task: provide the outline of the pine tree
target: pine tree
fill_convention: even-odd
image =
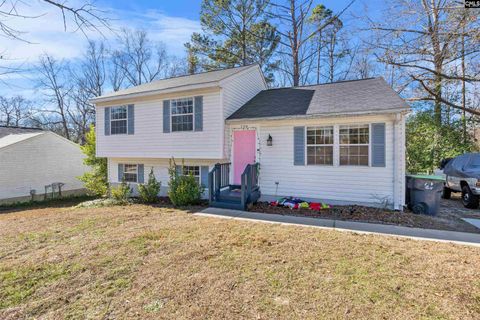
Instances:
[[[271,81],[273,77],[273,70],[277,63],[271,60],[280,39],[275,28],[266,20],[265,11],[268,4],[268,0],[203,0],[201,10],[201,24],[205,34],[196,33],[192,34],[191,41],[185,45],[190,54],[199,56],[198,64],[205,70],[212,70],[253,64],[258,63]]]

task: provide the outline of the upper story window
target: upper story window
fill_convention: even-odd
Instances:
[[[138,180],[138,165],[136,164],[126,164],[125,163],[124,168],[123,178],[125,182],[131,182],[136,183]]]
[[[182,173],[184,175],[192,175],[195,179],[198,184],[200,184],[200,167],[198,166],[183,166]]]
[[[333,165],[333,148],[334,140],[333,136],[334,132],[332,125],[328,127],[307,127],[307,140],[306,144],[307,150],[307,165]]]
[[[119,106],[117,107],[112,107],[111,110],[111,122],[110,126],[112,135],[119,134],[127,134],[127,106]]]
[[[171,100],[171,120],[172,132],[181,131],[194,131],[194,107],[193,98],[183,98],[181,99],[175,99]]]
[[[344,165],[369,166],[369,124],[365,125],[354,125],[340,126],[339,134],[340,152],[340,165]]]

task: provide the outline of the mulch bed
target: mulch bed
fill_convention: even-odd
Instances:
[[[354,205],[342,206],[336,206],[318,211],[307,209],[292,209],[285,207],[278,207],[272,206],[267,202],[258,202],[251,207],[248,211],[265,213],[318,218],[348,221],[365,222],[421,228],[480,233],[480,230],[456,217],[431,216],[414,214],[408,211],[401,212],[384,209]]]

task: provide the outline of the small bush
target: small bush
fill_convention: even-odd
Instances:
[[[199,184],[195,179],[193,175],[184,176],[178,174],[176,168],[176,164],[173,158],[170,161],[169,174],[170,178],[169,185],[169,197],[172,203],[176,206],[181,206],[194,205],[200,203],[202,195],[204,191],[204,187]],[[183,162],[182,165],[183,168]]]
[[[122,181],[122,182],[119,186],[111,188],[111,197],[117,201],[128,202],[128,200],[132,193],[132,190],[129,184],[128,184],[124,181]]]
[[[151,168],[151,170],[149,174],[147,183],[145,184],[141,184],[138,186],[140,199],[144,202],[149,203],[155,203],[159,201],[158,195],[160,191],[161,187],[161,183],[157,181],[155,176],[153,172],[153,168]]]

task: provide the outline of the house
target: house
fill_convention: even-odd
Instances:
[[[162,194],[167,191],[169,158],[184,159],[184,166],[179,168],[181,173],[191,173],[208,188],[208,196],[212,205],[217,207],[242,208],[259,197],[268,200],[283,196],[295,196],[310,200],[322,200],[333,204],[350,203],[374,206],[384,205],[401,210],[404,204],[405,180],[405,117],[409,107],[388,85],[382,78],[375,78],[301,87],[268,89],[259,65],[253,65],[155,81],[95,98],[97,117],[97,156],[108,158],[109,181],[116,184],[123,179],[133,184],[144,182],[151,167],[162,184]]]
[[[32,196],[37,200],[45,198],[45,191],[50,198],[53,190],[55,197],[61,191],[61,195],[80,194],[84,192],[83,183],[76,178],[89,169],[83,164],[83,156],[78,145],[54,133],[35,128],[9,127],[0,126],[0,203],[12,203],[32,200]],[[52,191],[52,183],[54,188]]]

